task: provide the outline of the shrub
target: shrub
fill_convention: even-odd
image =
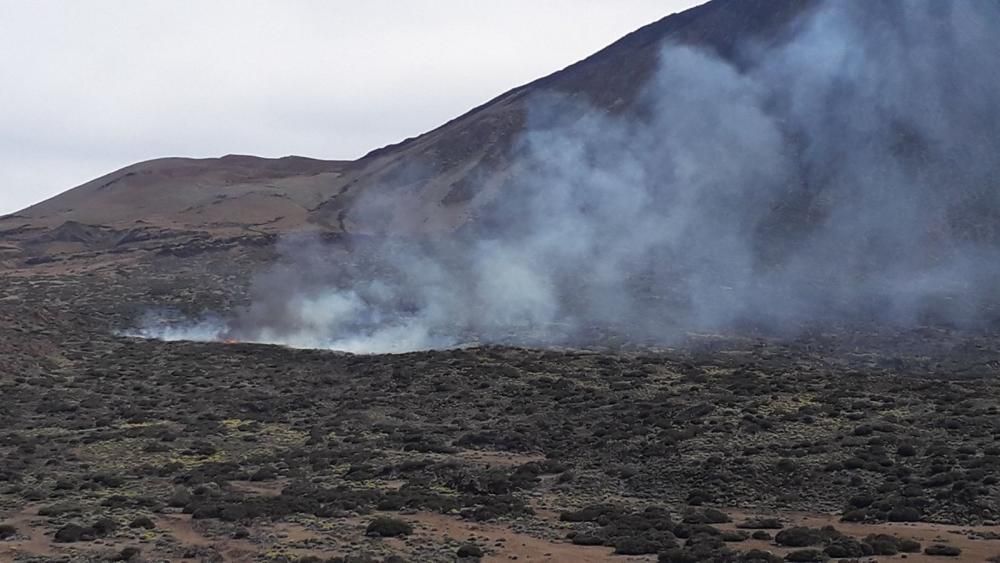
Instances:
[[[927,547],[924,551],[925,554],[933,556],[948,556],[953,557],[961,555],[961,549],[953,546],[936,544]]]
[[[483,550],[476,544],[467,543],[459,547],[457,551],[457,557],[462,558],[481,558],[484,554]]]
[[[706,524],[682,524],[674,527],[672,531],[676,537],[684,539],[690,538],[698,535],[709,536],[715,536],[721,533],[718,529]]]
[[[829,558],[822,552],[815,549],[806,549],[804,550],[799,550],[791,552],[785,556],[785,560],[792,562],[820,562],[825,561]]]
[[[262,466],[250,476],[250,480],[256,482],[274,480],[277,476],[277,471],[274,467],[268,466]]]
[[[707,492],[699,490],[695,490],[689,494],[686,500],[687,504],[693,506],[700,506],[707,502],[711,502],[712,500],[711,496]]]
[[[15,526],[5,524],[0,526],[0,540],[7,540],[12,538],[16,536],[17,530]]]
[[[76,524],[71,523],[65,525],[56,532],[54,537],[54,541],[60,543],[73,543],[79,541],[91,541],[95,539],[97,534],[92,528],[85,528]]]
[[[842,462],[844,468],[850,470],[860,469],[865,466],[865,461],[857,457],[853,457],[847,459]]]
[[[857,558],[865,555],[865,550],[861,543],[852,539],[842,539],[826,547],[824,551],[828,556],[836,558]]]
[[[804,547],[813,546],[822,543],[823,539],[823,535],[817,530],[805,527],[795,527],[783,530],[775,536],[775,541],[778,545],[790,547]]]
[[[25,499],[31,501],[40,501],[44,499],[48,496],[46,492],[40,489],[29,489],[22,491],[21,495]]]
[[[138,560],[141,553],[141,549],[137,547],[124,547],[114,559],[116,561],[131,561]]]
[[[796,462],[790,459],[786,458],[782,458],[777,462],[775,467],[777,471],[788,473],[796,470],[797,466]]]
[[[41,507],[38,512],[39,515],[49,517],[53,517],[68,514],[76,514],[78,515],[83,512],[83,506],[74,502],[62,502]]]
[[[105,537],[114,533],[118,528],[118,523],[109,518],[100,518],[92,527],[98,537]]]
[[[658,563],[699,563],[701,560],[699,556],[690,550],[676,548],[665,551],[659,554],[657,559]]]
[[[784,561],[782,557],[766,551],[758,550],[754,549],[744,553],[738,557],[741,563],[780,563]]]
[[[856,510],[851,510],[844,513],[841,520],[845,522],[864,522],[867,518],[867,511],[863,509],[854,509]]]
[[[566,522],[595,522],[602,516],[611,516],[620,514],[622,511],[620,507],[608,504],[597,504],[587,506],[578,511],[571,511],[560,513],[560,520]]]
[[[89,480],[96,484],[109,488],[116,488],[121,486],[125,481],[123,477],[113,474],[104,472],[100,472],[89,476]]]
[[[138,516],[130,522],[129,527],[132,528],[155,529],[156,526],[152,519],[146,516]]]
[[[875,430],[873,426],[868,424],[863,424],[858,426],[853,430],[852,434],[855,436],[868,436],[872,434]]]
[[[56,490],[71,490],[76,488],[76,482],[71,479],[65,478],[61,478],[56,481],[54,488]]]
[[[882,555],[889,556],[896,555],[899,551],[899,547],[898,542],[885,539],[877,539],[873,540],[866,540],[866,544],[870,547],[873,555]]]
[[[616,540],[614,553],[620,555],[640,555],[655,554],[659,552],[663,547],[661,543],[642,537],[627,537]]]
[[[766,531],[762,530],[758,530],[752,533],[751,538],[755,540],[768,541],[772,540],[773,536]]]
[[[366,530],[366,534],[370,536],[389,537],[394,537],[412,534],[413,530],[412,525],[402,520],[388,517],[378,517],[369,524]]]
[[[598,546],[603,545],[605,541],[602,537],[594,535],[578,533],[573,536],[571,542],[576,545],[589,546]]]
[[[894,522],[916,522],[920,520],[922,515],[920,510],[914,507],[902,506],[891,509],[888,515],[888,520]]]
[[[742,542],[750,538],[750,533],[743,531],[723,531],[721,534],[721,539],[726,542]]]
[[[702,510],[688,512],[684,517],[683,522],[691,524],[710,524],[727,523],[731,521],[731,518],[723,512],[712,508],[707,508]]]
[[[461,506],[477,506],[472,510],[467,509],[462,511],[463,516],[472,518],[478,521],[491,520],[504,515],[512,515],[533,514],[532,509],[525,504],[523,500],[511,495],[471,495],[460,497]],[[441,498],[438,503],[447,507],[446,498]]]
[[[703,551],[715,551],[722,550],[725,546],[721,536],[701,534],[697,534],[686,540],[685,543],[685,547],[692,548],[699,548]]]
[[[193,497],[189,490],[182,486],[178,486],[173,491],[167,502],[169,506],[177,508],[182,508],[191,503]]]
[[[851,498],[847,503],[853,508],[864,508],[869,506],[874,503],[875,499],[872,495],[868,494],[860,494],[862,495],[857,495]]]

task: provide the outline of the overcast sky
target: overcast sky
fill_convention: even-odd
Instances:
[[[687,0],[295,0],[0,0],[0,213],[11,212],[136,161],[163,156],[219,156],[233,152],[275,157],[294,154],[333,159],[354,159],[372,149],[424,132],[503,92],[580,60],[638,27],[702,2]]]

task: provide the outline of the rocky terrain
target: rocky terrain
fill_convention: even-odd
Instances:
[[[237,306],[245,297],[247,271],[268,259],[269,248],[237,245],[179,257],[151,252],[134,260],[87,261],[88,269],[49,262],[3,271],[0,300],[0,386],[4,407],[0,415],[0,559],[24,561],[181,560],[223,561],[406,560],[550,560],[767,561],[878,558],[937,562],[953,549],[970,562],[1000,555],[1000,447],[1000,367],[996,336],[935,328],[898,332],[832,330],[783,341],[694,333],[681,347],[637,350],[538,350],[491,347],[382,356],[364,356],[247,344],[163,342],[116,336],[151,306],[190,311]]]

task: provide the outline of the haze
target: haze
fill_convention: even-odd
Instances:
[[[572,64],[641,26],[701,2],[693,0],[562,0],[489,3],[456,0],[296,1],[136,2],[113,0],[89,2],[0,0],[0,129],[0,213],[9,213],[133,162],[164,156],[206,157],[237,153],[274,157],[295,154],[332,159],[356,159],[372,149],[427,131],[500,93]]]

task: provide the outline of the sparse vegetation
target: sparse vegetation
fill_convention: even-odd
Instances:
[[[0,299],[0,352],[6,353],[0,381],[6,408],[0,415],[0,494],[8,507],[38,506],[38,527],[31,534],[90,549],[129,538],[147,538],[141,558],[216,558],[206,546],[187,546],[169,554],[153,538],[171,537],[183,510],[197,534],[262,548],[290,543],[264,531],[271,525],[302,526],[298,534],[345,541],[348,519],[364,519],[350,535],[380,563],[392,553],[379,530],[360,540],[356,537],[378,518],[417,520],[432,514],[465,525],[478,522],[545,535],[567,535],[566,549],[606,548],[621,554],[659,555],[663,561],[775,561],[775,556],[750,550],[749,539],[779,543],[785,550],[818,551],[835,560],[920,552],[919,543],[889,536],[850,537],[819,527],[802,529],[787,513],[767,511],[770,502],[799,511],[816,511],[809,498],[842,503],[844,520],[870,523],[929,520],[981,525],[985,511],[1000,515],[1000,451],[990,443],[1000,428],[997,382],[988,377],[943,377],[991,361],[997,346],[983,339],[960,355],[928,353],[925,334],[892,334],[889,343],[872,334],[872,355],[842,356],[837,334],[795,342],[713,340],[710,346],[661,352],[600,353],[494,348],[425,352],[394,356],[355,356],[262,346],[126,340],[88,329],[86,339],[77,338],[92,319],[80,317],[64,328],[30,320],[32,313],[14,301]],[[42,370],[7,342],[23,342],[46,326],[58,337],[59,361]],[[129,311],[106,302],[81,279],[63,288],[78,307],[101,310],[110,324],[124,325]],[[906,378],[880,372],[874,360],[886,345],[920,350],[932,360],[910,361]],[[59,298],[46,289],[7,278],[9,291],[38,302]],[[757,505],[766,517],[739,519],[731,532],[729,515],[713,506]],[[531,511],[534,495],[562,509],[557,527]],[[454,559],[463,543],[435,550],[428,560]],[[113,284],[125,303],[135,276]],[[477,547],[503,554],[505,548],[477,539]],[[610,487],[619,492],[616,503],[599,503]],[[425,546],[424,534],[410,534],[407,542]],[[321,552],[326,539],[309,544]],[[753,439],[733,441],[734,432]]]

